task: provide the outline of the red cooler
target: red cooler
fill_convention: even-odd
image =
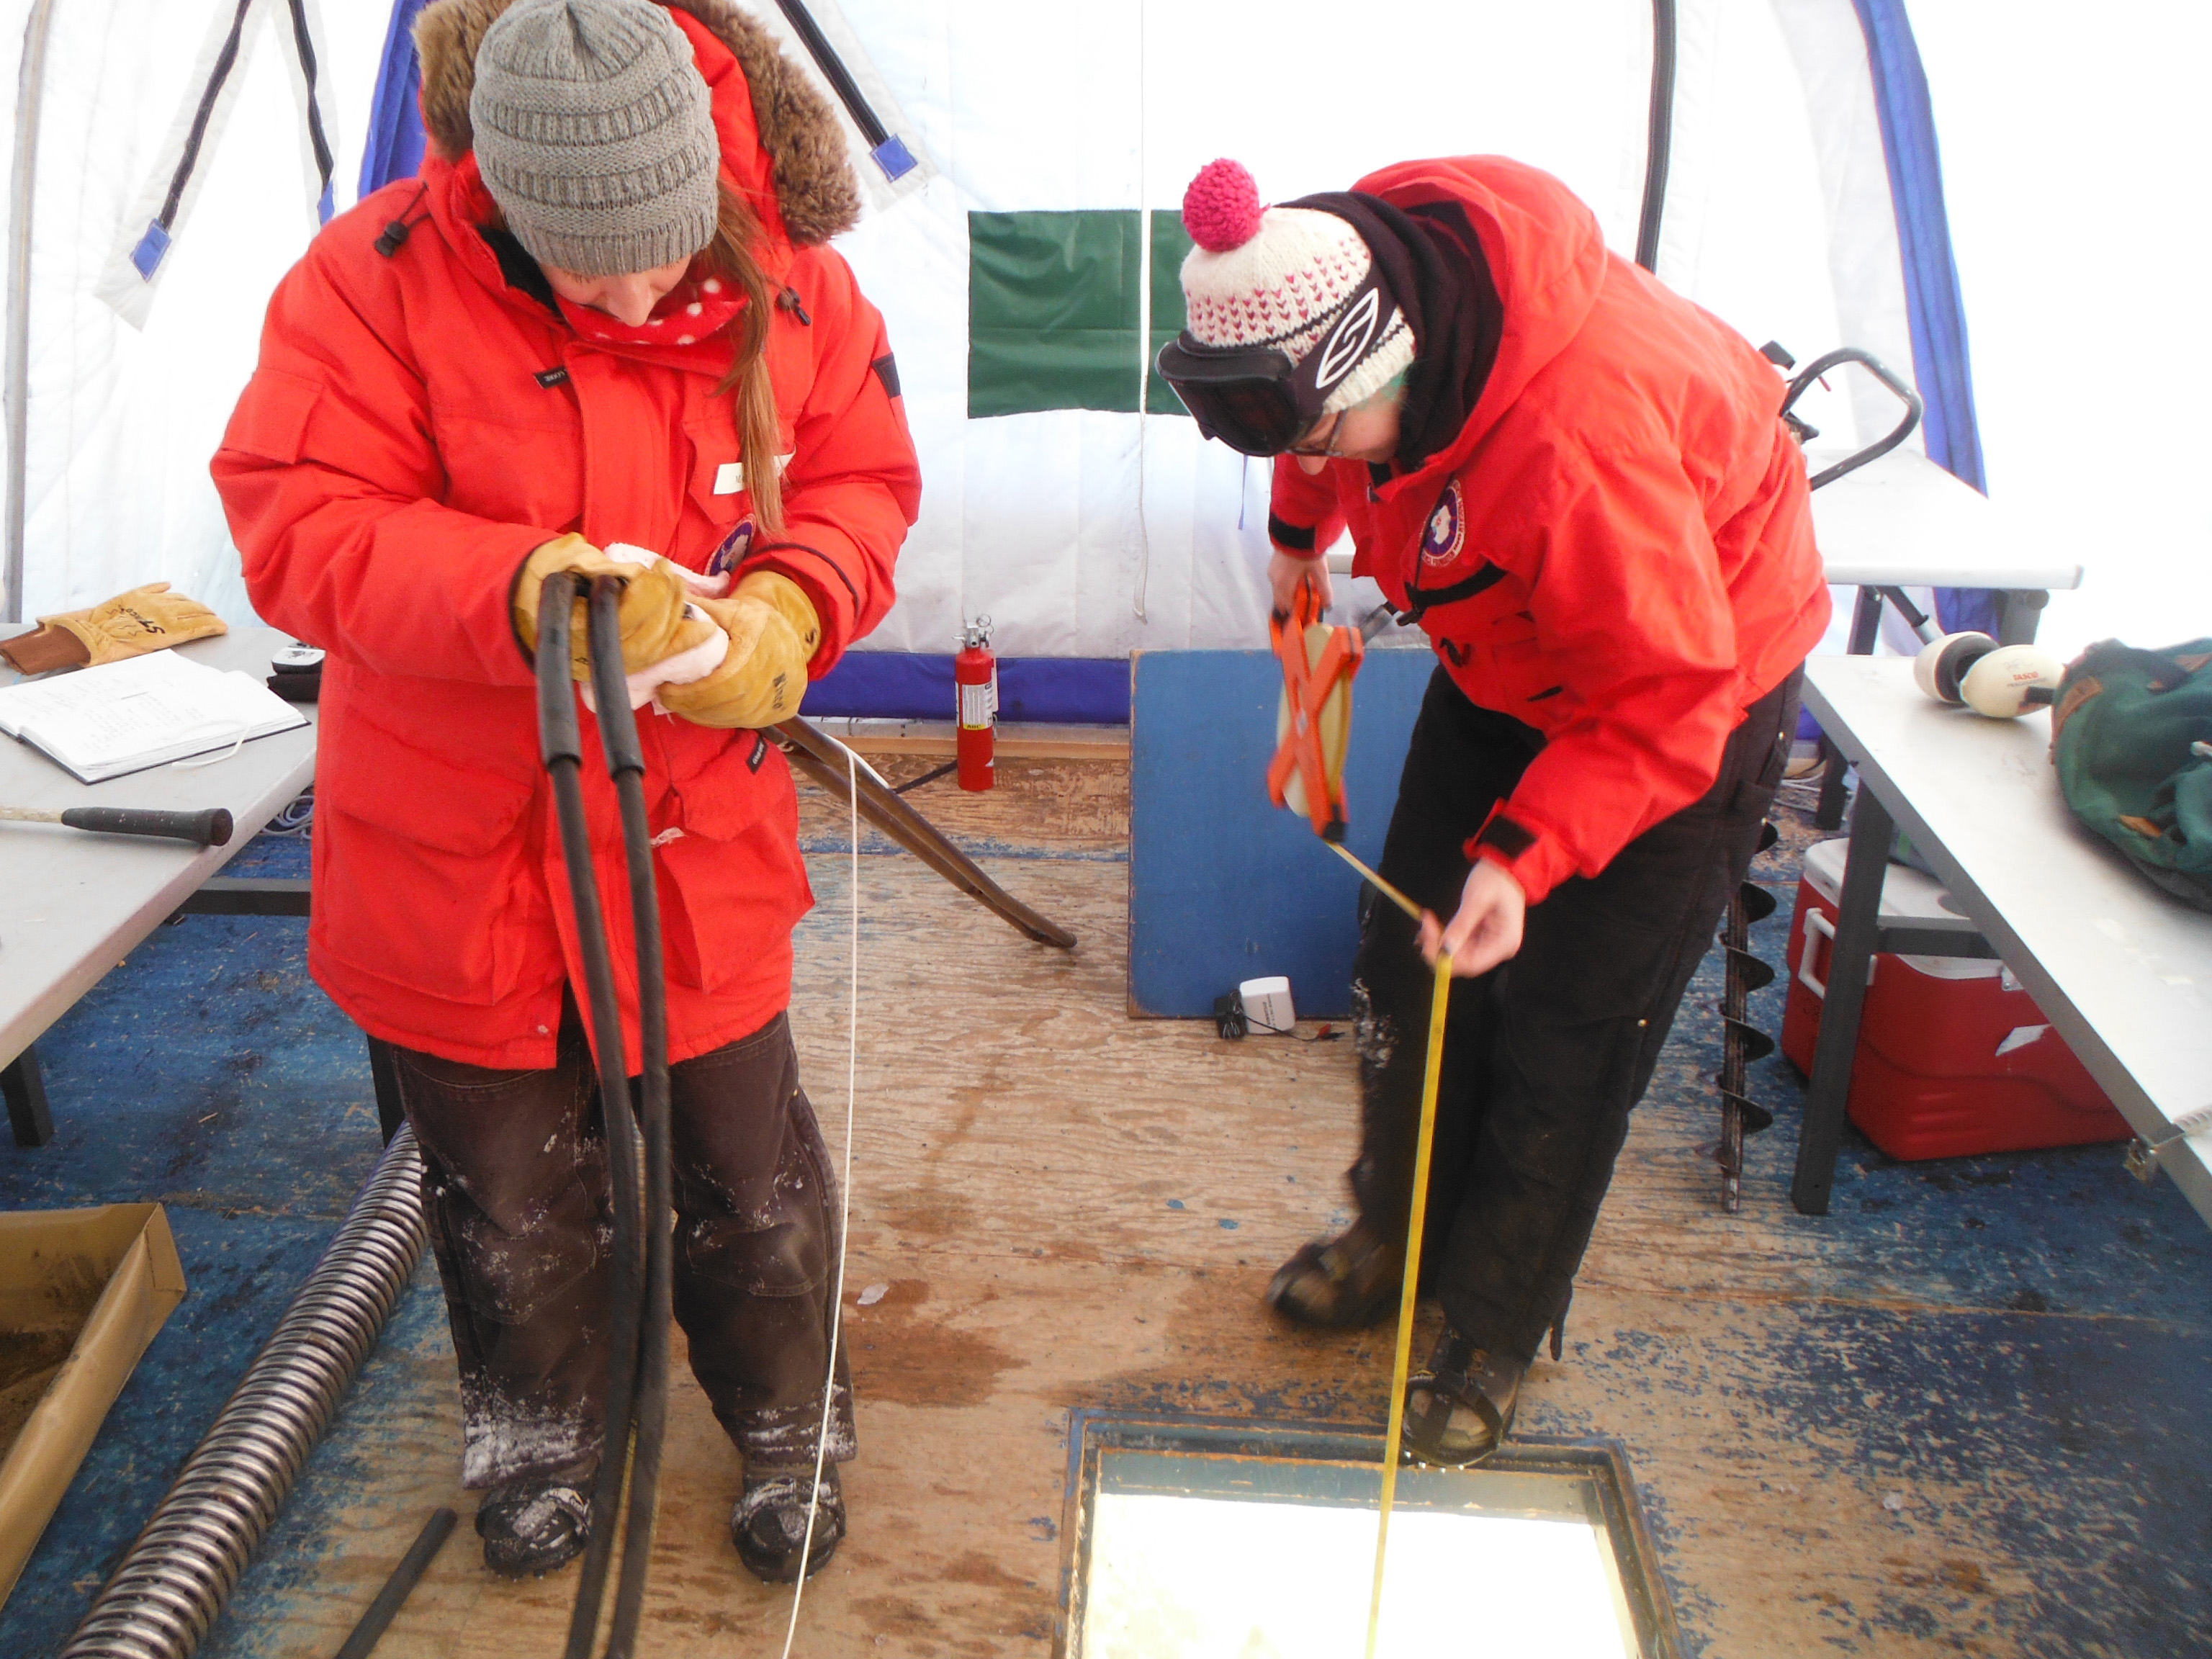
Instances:
[[[1885,1154],[1905,1161],[2125,1139],[2132,1131],[2008,969],[1994,960],[1878,954],[1872,959],[1848,1106],[1849,1117]],[[1806,854],[1789,948],[1790,987],[1781,1046],[1787,1058],[1806,1074],[1813,1068],[1848,842],[1840,839],[1815,844]],[[1920,871],[1892,863],[1887,869],[1881,912],[1885,925],[1956,915],[1941,884]]]

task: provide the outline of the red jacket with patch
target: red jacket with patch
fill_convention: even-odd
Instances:
[[[1395,607],[1427,603],[1420,622],[1455,683],[1474,702],[1535,726],[1548,741],[1488,825],[1468,825],[1472,849],[1510,870],[1534,903],[1571,875],[1595,876],[1635,836],[1698,799],[1716,778],[1724,743],[1745,710],[1796,668],[1825,631],[1830,605],[1813,535],[1803,457],[1778,417],[1784,385],[1771,366],[1734,331],[1605,247],[1595,215],[1554,178],[1500,157],[1469,157],[1396,164],[1354,186],[1402,207],[1456,201],[1475,229],[1504,308],[1503,340],[1480,398],[1455,442],[1419,470],[1371,489],[1365,464],[1334,460],[1316,477],[1283,457],[1274,472],[1273,513],[1325,546],[1348,526],[1356,544],[1355,572],[1376,579]]]
[[[583,983],[558,836],[538,754],[532,672],[509,620],[511,585],[529,551],[564,532],[647,548],[699,570],[747,519],[750,497],[729,487],[739,453],[732,398],[713,394],[730,354],[593,345],[529,294],[509,287],[478,228],[493,213],[471,153],[379,191],[328,226],[274,294],[258,362],[212,466],[261,616],[328,653],[320,702],[310,969],[338,1005],[374,1036],[481,1066],[544,1068],[553,1064],[564,985]],[[796,295],[773,317],[767,351],[782,425],[786,532],[775,544],[754,541],[744,567],[781,570],[808,592],[823,624],[817,678],[890,607],[894,558],[918,507],[920,477],[880,319],[836,252],[787,240],[780,216],[766,210],[760,258],[771,285]],[[719,731],[640,710],[667,949],[672,1060],[698,1054],[760,1027],[788,1002],[792,927],[812,901],[797,841],[795,790],[781,753],[758,733]],[[615,799],[587,712],[583,782],[632,1066],[637,1063],[635,964]],[[726,173],[757,203],[773,208],[772,168],[737,61],[722,40],[678,11],[713,92]],[[395,219],[413,228],[390,258],[373,245]]]

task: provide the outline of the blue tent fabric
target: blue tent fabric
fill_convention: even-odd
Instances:
[[[1929,89],[1903,0],[1853,0],[1866,42],[1899,240],[1917,385],[1925,402],[1924,435],[1929,458],[1979,491],[1987,489],[1975,412],[1965,313],[1948,221]],[[1947,630],[1974,629],[1995,632],[1997,597],[1987,589],[1940,589],[1936,592],[1939,620]]]
[[[802,708],[806,716],[951,720],[956,710],[952,655],[858,650],[846,655],[829,674],[809,688]],[[999,661],[1000,720],[1024,722],[1122,725],[1130,716],[1130,664],[1125,659],[1013,658]]]
[[[420,71],[412,37],[413,25],[428,0],[394,0],[373,97],[359,184],[359,194],[364,197],[397,179],[412,177],[419,169],[427,146],[419,109]]]

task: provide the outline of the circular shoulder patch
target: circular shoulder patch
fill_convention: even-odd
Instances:
[[[1463,549],[1465,536],[1463,499],[1461,483],[1455,477],[1448,483],[1429,516],[1421,543],[1422,564],[1431,568],[1443,568],[1455,562]]]

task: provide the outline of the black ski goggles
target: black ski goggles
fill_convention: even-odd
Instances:
[[[1328,395],[1376,345],[1395,310],[1377,269],[1371,268],[1365,280],[1343,303],[1322,338],[1294,364],[1274,342],[1216,348],[1194,340],[1188,331],[1161,347],[1155,365],[1194,417],[1202,434],[1250,457],[1272,457],[1284,453],[1321,420]]]

